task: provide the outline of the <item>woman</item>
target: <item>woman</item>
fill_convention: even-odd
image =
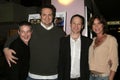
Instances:
[[[94,16],[90,19],[90,26],[92,30],[95,34],[96,37],[93,38],[93,41],[89,49],[89,65],[91,73],[90,78],[90,80],[113,80],[114,76],[118,66],[118,45],[116,40],[114,36],[113,38],[113,36],[106,33],[105,30],[106,26],[106,22],[104,18],[101,16],[96,16],[98,15]]]

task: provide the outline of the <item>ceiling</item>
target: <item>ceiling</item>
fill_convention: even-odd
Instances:
[[[108,20],[120,20],[120,10],[119,12],[120,8],[120,0],[94,0],[94,1],[96,5],[96,6],[101,14]]]

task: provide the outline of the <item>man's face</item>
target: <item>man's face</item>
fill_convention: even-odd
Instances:
[[[83,28],[82,19],[78,17],[74,17],[72,20],[71,25],[71,29],[72,33],[80,33],[81,29]]]
[[[51,25],[53,20],[53,14],[51,9],[47,8],[43,8],[41,14],[41,22],[47,27]]]
[[[19,35],[21,39],[24,43],[28,43],[28,41],[29,41],[31,37],[32,31],[30,27],[26,25],[22,25],[24,26],[21,26],[18,32]]]

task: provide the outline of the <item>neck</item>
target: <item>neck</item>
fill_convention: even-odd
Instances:
[[[80,34],[81,33],[77,34],[71,33],[71,37],[75,40],[79,38]]]
[[[97,34],[97,38],[101,38],[106,34]]]
[[[24,41],[24,42],[27,46],[28,44],[29,43]]]
[[[45,24],[41,22],[45,27],[50,27],[52,24],[53,23],[49,24]]]

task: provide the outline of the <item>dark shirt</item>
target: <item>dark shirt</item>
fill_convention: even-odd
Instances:
[[[8,77],[9,75],[9,79],[7,80],[26,80],[27,76],[28,76],[29,64],[30,53],[29,50],[29,46],[27,46],[19,37],[11,43],[10,48],[11,49],[15,50],[16,54],[13,55],[18,58],[17,63],[18,64],[11,63],[11,68],[10,66],[8,73],[9,73]]]

